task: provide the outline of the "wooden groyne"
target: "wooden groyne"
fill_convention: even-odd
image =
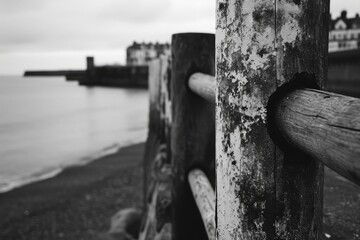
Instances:
[[[214,35],[195,33],[174,34],[172,38],[172,57],[154,61],[150,67],[150,123],[144,165],[145,177],[146,215],[139,239],[323,239],[323,166],[327,166],[360,186],[360,99],[324,91],[327,79],[329,2],[325,0],[293,2],[236,1],[218,0],[216,42]]]

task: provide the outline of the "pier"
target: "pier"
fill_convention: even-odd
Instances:
[[[88,86],[107,86],[111,87],[134,88],[148,88],[148,65],[141,66],[137,65],[131,66],[113,65],[95,66],[93,57],[86,57],[87,68],[84,70],[64,70],[44,71],[40,70],[30,71],[25,71],[24,76],[28,77],[41,76],[61,76],[65,77],[67,81],[77,81],[79,85]]]

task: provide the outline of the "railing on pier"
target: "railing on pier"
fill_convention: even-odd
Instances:
[[[147,210],[147,220],[140,239],[322,239],[323,164],[360,186],[360,99],[340,95],[324,91],[327,68],[327,42],[318,39],[327,39],[329,5],[327,0],[276,3],[261,1],[245,1],[241,4],[234,2],[217,0],[217,41],[212,34],[189,33],[173,35],[171,60],[166,58],[153,62],[150,69],[150,110],[149,136],[147,146],[145,189]]]

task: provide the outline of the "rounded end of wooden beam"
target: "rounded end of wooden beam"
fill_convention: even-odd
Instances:
[[[190,77],[188,81],[188,85],[191,90],[198,95],[202,97],[208,101],[214,104],[215,104],[215,92],[216,84],[215,77],[213,76],[201,73],[195,73],[190,76]]]
[[[288,82],[279,87],[269,98],[267,105],[267,127],[269,135],[276,145],[284,152],[296,152],[300,155],[305,155],[295,147],[291,145],[281,133],[282,132],[278,129],[282,127],[277,123],[276,117],[279,110],[278,107],[280,102],[287,98],[288,94],[299,89],[310,88],[319,90],[320,88],[317,83],[315,75],[305,72],[294,74],[292,79]]]
[[[188,84],[189,78],[193,73],[200,72],[211,75],[215,75],[215,35],[203,33],[181,33],[172,35],[171,50],[172,57],[171,66],[171,100],[172,117],[171,140],[171,154],[173,170],[173,189],[172,193],[173,227],[174,239],[206,239],[206,234],[200,215],[197,211],[197,207],[191,193],[189,184],[187,180],[187,174],[189,170],[197,166],[201,166],[208,174],[214,165],[215,138],[214,130],[215,121],[209,119],[215,119],[213,106],[190,91]],[[211,180],[215,179],[214,173],[208,175]],[[190,233],[188,229],[197,229]]]
[[[172,40],[171,44],[173,71],[181,69],[186,71],[181,73],[181,77],[184,81],[180,84],[184,84],[186,90],[189,90],[188,81],[191,75],[198,72],[211,75],[215,75],[215,34],[207,33],[198,33],[186,32],[184,33],[177,33],[172,35]]]

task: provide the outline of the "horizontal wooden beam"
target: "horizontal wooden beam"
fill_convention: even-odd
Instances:
[[[190,76],[188,84],[190,89],[195,93],[202,97],[208,101],[214,103],[215,103],[215,90],[216,86],[215,77],[213,76],[201,73],[195,73]]]
[[[201,215],[209,240],[216,240],[215,219],[215,194],[213,189],[209,181],[204,172],[195,168],[194,170],[190,171],[188,177],[190,186]]]
[[[300,89],[288,93],[277,102],[274,111],[274,124],[285,140],[297,148],[321,161],[327,166],[354,183],[360,185],[360,99],[322,91],[310,89]]]
[[[276,112],[274,121],[279,131],[288,142],[324,163],[325,165],[356,184],[360,185],[360,99],[350,97],[328,92],[309,89],[301,89],[289,93],[280,101],[276,107]],[[215,77],[200,73],[194,73],[189,80],[189,88],[194,92],[211,102],[215,102]]]

